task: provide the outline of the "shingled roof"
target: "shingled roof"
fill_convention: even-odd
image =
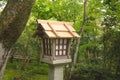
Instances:
[[[76,38],[80,37],[76,32],[74,28],[72,27],[73,23],[74,22],[65,22],[57,21],[43,20],[37,20],[38,26],[38,31],[40,29],[41,30],[42,28],[42,33],[40,30],[39,32],[41,33],[41,37],[42,36],[46,34],[49,38],[74,38],[72,37]],[[45,34],[43,34],[44,31]]]

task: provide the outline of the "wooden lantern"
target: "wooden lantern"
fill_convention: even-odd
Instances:
[[[70,54],[69,50],[70,52],[70,44],[72,39],[74,38],[78,38],[79,36],[72,27],[72,24],[74,23],[68,22],[53,21],[45,20],[37,20],[38,25],[37,30],[35,34],[36,36],[41,37],[42,41],[42,61],[50,64],[55,64],[66,63],[71,62],[71,58],[69,52]]]

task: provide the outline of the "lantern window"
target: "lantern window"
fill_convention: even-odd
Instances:
[[[69,39],[63,38],[65,39],[56,39],[56,43],[55,46],[56,46],[55,53],[56,51],[55,56],[66,56],[68,53],[68,51]]]
[[[44,52],[44,54],[50,56],[52,55],[51,51],[52,45],[51,47],[52,41],[52,40],[48,38],[44,38],[43,41],[44,46],[43,44]]]

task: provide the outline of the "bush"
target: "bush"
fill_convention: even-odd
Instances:
[[[81,65],[77,66],[74,72],[73,73],[71,80],[118,80],[116,79],[115,79],[113,74],[107,69],[106,68],[94,65],[80,66]]]

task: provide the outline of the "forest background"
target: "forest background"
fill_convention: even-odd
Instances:
[[[86,17],[85,20],[86,20],[83,33],[82,32],[80,44],[78,50],[77,62],[70,78],[72,80],[119,80],[120,78],[120,26],[120,0],[88,0],[87,6],[86,9],[86,15],[84,15],[84,0],[36,0],[32,10],[31,15],[27,24],[22,34],[15,44],[12,48],[11,54],[4,74],[3,80],[46,80],[48,79],[47,75],[48,71],[48,65],[40,61],[41,47],[41,40],[37,38],[33,38],[33,35],[35,31],[37,26],[36,21],[36,19],[49,20],[67,21],[74,22],[74,27],[78,33],[79,33],[82,26],[84,16]],[[64,78],[66,79],[70,76],[69,74],[71,73],[68,73],[70,69],[72,64],[68,65],[66,65],[64,71]],[[76,46],[77,40],[73,40],[72,43],[71,50],[72,60],[74,57],[74,53],[76,49]],[[5,5],[6,1],[2,0],[0,4],[1,7]],[[3,9],[0,9],[1,13]]]

